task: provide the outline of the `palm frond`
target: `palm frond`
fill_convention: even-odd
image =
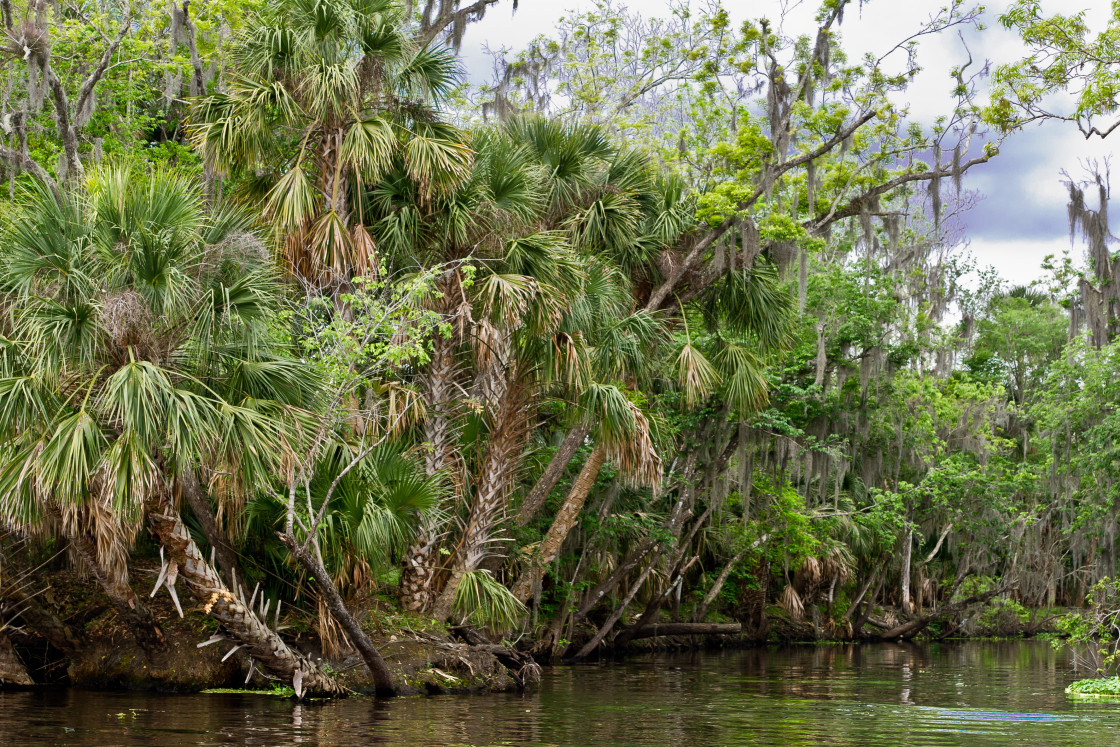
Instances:
[[[526,608],[505,586],[500,583],[486,570],[477,570],[463,573],[455,592],[453,603],[453,612],[458,618],[469,620],[472,624],[490,628],[497,631],[507,630],[515,626],[526,614]]]

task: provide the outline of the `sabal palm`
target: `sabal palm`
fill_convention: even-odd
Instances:
[[[596,127],[567,127],[543,119],[513,121],[492,138],[513,143],[505,149],[524,164],[518,174],[535,174],[537,198],[519,203],[535,217],[507,240],[477,287],[483,331],[476,389],[490,405],[487,426],[492,435],[480,459],[471,512],[465,519],[466,529],[452,564],[453,572],[434,611],[438,617],[447,613],[458,577],[476,567],[489,548],[518,472],[534,414],[549,391],[577,392],[628,367],[619,362],[641,345],[622,345],[612,350],[611,343],[631,341],[632,332],[656,328],[649,316],[633,315],[633,298],[625,278],[610,268],[610,255],[601,251],[600,232],[629,245],[637,240],[642,223],[636,191],[641,182],[615,183],[611,177],[626,174],[612,165],[615,153]],[[483,182],[493,195],[501,191],[489,185],[497,183],[509,193],[524,195],[526,180],[492,178]],[[580,247],[592,258],[578,256]],[[651,448],[646,460],[656,460]]]
[[[474,327],[475,371],[474,391],[483,405],[481,423],[487,437],[477,456],[470,505],[462,537],[451,561],[451,574],[432,611],[437,619],[447,619],[462,576],[477,569],[485,558],[492,553],[497,531],[505,516],[540,399],[542,381],[553,375],[541,354],[557,336],[567,308],[577,297],[585,279],[576,255],[561,237],[547,231],[507,241],[504,254],[472,289],[479,320]],[[571,375],[571,368],[559,370],[561,376]]]
[[[185,177],[156,172],[149,180],[128,167],[115,167],[98,176],[88,197],[72,194],[57,202],[50,193],[36,192],[22,215],[7,230],[9,253],[0,268],[0,280],[9,297],[9,366],[3,381],[2,423],[8,448],[4,488],[10,506],[34,515],[42,499],[73,503],[100,496],[112,499],[115,512],[134,519],[141,515],[144,501],[161,479],[204,464],[234,464],[246,478],[267,472],[266,456],[279,439],[282,423],[314,392],[310,371],[270,347],[269,313],[275,310],[279,290],[268,267],[263,246],[246,231],[247,219],[232,212],[207,213]]]
[[[397,173],[370,191],[367,215],[371,220],[371,230],[389,263],[396,267],[443,265],[436,309],[447,322],[449,332],[432,340],[431,360],[419,376],[426,407],[423,434],[427,447],[426,462],[428,474],[459,472],[466,463],[454,453],[460,412],[453,404],[460,387],[469,387],[468,341],[479,341],[478,332],[495,333],[498,327],[474,325],[472,307],[477,304],[500,317],[499,306],[511,309],[530,299],[542,299],[536,281],[520,273],[528,268],[504,262],[507,240],[524,237],[526,243],[514,247],[526,251],[556,238],[548,234],[533,234],[544,197],[537,169],[525,150],[498,131],[477,132],[470,145],[476,154],[469,178],[455,190],[422,206],[420,190],[405,173]],[[402,602],[407,609],[423,609],[430,603],[435,570],[440,561],[439,548],[450,510],[429,515],[407,555],[401,579]],[[469,259],[482,262],[482,280],[468,293],[458,261]],[[465,478],[453,480],[461,489],[468,482]],[[482,343],[479,350],[489,352],[489,343]],[[504,372],[499,365],[490,372]]]
[[[231,80],[226,91],[197,101],[192,109],[192,134],[208,164],[220,174],[241,168],[265,189],[265,213],[284,242],[288,264],[304,278],[321,284],[343,282],[353,273],[364,274],[375,260],[374,247],[359,214],[364,191],[397,170],[409,176],[423,203],[447,192],[467,176],[472,155],[461,133],[439,119],[437,109],[459,77],[454,57],[445,47],[416,47],[395,3],[385,0],[283,0],[262,11],[236,41]]]
[[[274,473],[287,445],[296,442],[317,382],[312,371],[275,344],[270,325],[280,295],[264,248],[246,229],[248,221],[236,212],[208,212],[186,177],[119,166],[94,176],[89,194],[72,193],[59,198],[39,189],[4,234],[8,252],[0,266],[0,279],[7,301],[4,375],[0,380],[0,506],[6,519],[32,523],[54,508],[93,506],[110,513],[121,526],[136,528],[145,513],[194,593],[216,593],[207,608],[236,635],[268,652],[275,673],[290,675],[304,664],[231,596],[201,557],[177,515],[170,491],[179,478],[204,468],[224,474],[230,486],[255,484]],[[330,689],[312,674],[313,689]]]

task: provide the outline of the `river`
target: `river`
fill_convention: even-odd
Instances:
[[[549,668],[538,691],[522,695],[409,697],[384,701],[362,698],[298,705],[286,700],[258,695],[167,695],[63,689],[0,693],[0,743],[23,747],[77,745],[141,745],[145,747],[176,747],[180,745],[439,745],[504,746],[539,745],[701,747],[720,745],[1120,745],[1120,704],[1070,699],[1062,690],[1078,676],[1071,670],[1068,654],[1040,641],[1008,642],[969,641],[956,643],[799,646],[710,653],[656,655],[616,664]]]

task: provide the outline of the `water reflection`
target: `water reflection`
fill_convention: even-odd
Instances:
[[[289,701],[249,695],[170,696],[130,693],[99,693],[65,690],[0,694],[0,744],[38,745],[284,745],[289,744],[340,745],[667,745],[694,746],[754,744],[913,745],[1011,744],[1016,742],[1098,744],[1114,743],[1120,715],[1113,704],[1071,701],[1062,691],[1074,677],[1063,654],[1040,642],[972,642],[963,644],[844,646],[807,646],[694,655],[660,656],[619,665],[560,668],[549,671],[539,692],[525,695],[403,698],[385,702],[363,699],[294,705]]]

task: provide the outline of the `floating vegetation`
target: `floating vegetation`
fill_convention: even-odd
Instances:
[[[1064,690],[1067,694],[1085,697],[1115,697],[1120,698],[1120,677],[1082,679],[1071,684]]]
[[[201,694],[226,694],[249,695],[261,695],[285,698],[291,698],[295,696],[295,692],[293,688],[289,686],[278,684],[269,689],[215,688],[203,690]]]

